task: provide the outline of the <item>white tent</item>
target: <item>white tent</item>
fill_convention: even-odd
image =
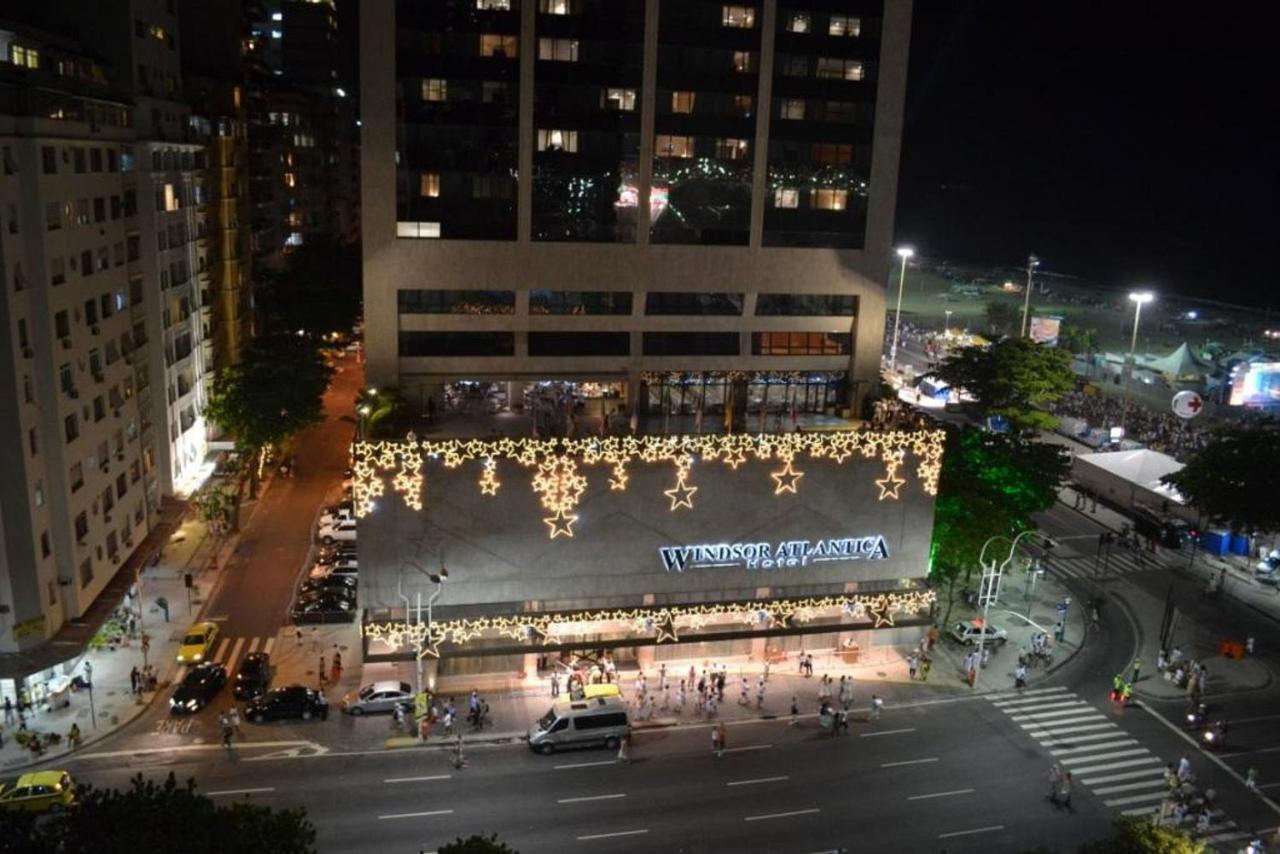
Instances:
[[[1192,378],[1197,379],[1207,370],[1195,357],[1191,352],[1188,344],[1184,342],[1171,353],[1163,357],[1139,359],[1139,367],[1148,370],[1161,373],[1170,379]]]
[[[1132,507],[1139,504],[1161,508],[1167,501],[1169,512],[1193,522],[1197,519],[1194,510],[1187,506],[1185,497],[1174,488],[1161,482],[1161,477],[1181,470],[1184,466],[1172,457],[1149,449],[1137,449],[1083,454],[1073,457],[1072,479],[1122,507]]]

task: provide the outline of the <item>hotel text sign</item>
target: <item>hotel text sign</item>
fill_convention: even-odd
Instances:
[[[773,569],[789,567],[801,567],[823,562],[859,560],[882,560],[890,555],[883,535],[859,537],[784,541],[774,544],[766,542],[709,544],[660,547],[659,552],[665,569],[669,572],[682,572],[695,569],[742,567],[749,569]]]

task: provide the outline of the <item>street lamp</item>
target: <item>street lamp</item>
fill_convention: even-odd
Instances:
[[[1135,313],[1131,340],[1130,355],[1133,356],[1135,352],[1141,309],[1144,304],[1154,301],[1154,294],[1149,291],[1142,291],[1138,292],[1130,292],[1129,299],[1135,303]]]
[[[905,271],[908,261],[914,254],[914,250],[909,247],[899,247],[896,251],[901,260],[899,283],[891,347],[889,368],[892,373],[896,367],[896,354],[899,337],[900,316],[905,278]]]
[[[412,560],[405,561],[405,565],[412,567],[432,581],[435,587],[427,602],[427,633],[433,624],[432,611],[434,603],[441,595],[443,586],[449,575],[447,568],[442,565],[438,573],[430,572]],[[426,651],[425,636],[420,633],[415,647],[416,695],[422,694],[423,668],[422,661]],[[422,604],[420,591],[416,594],[415,623],[421,625]],[[399,588],[398,595],[406,604],[406,624],[409,620],[409,600]],[[401,589],[403,582],[403,567],[402,565],[400,583]]]
[[[1028,257],[1027,268],[1027,279],[1024,296],[1024,305],[1020,337],[1026,337],[1028,334],[1029,304],[1031,292],[1033,284],[1033,272],[1040,264],[1040,260],[1033,254]]]
[[[365,438],[367,423],[367,417],[371,414],[372,410],[369,405],[365,404],[358,407],[357,411],[360,416],[359,431],[361,439]]]
[[[986,550],[995,540],[1008,540],[1002,535],[996,535],[988,538],[980,552],[979,561],[983,571],[980,596],[983,606],[983,618],[982,631],[979,635],[977,651],[978,664],[974,671],[975,675],[972,687],[976,689],[981,670],[981,662],[984,649],[988,623],[989,609],[998,597],[1000,580],[1006,568],[1013,560],[1018,544],[1023,538],[1037,534],[1043,537],[1050,547],[1057,545],[1055,540],[1033,529],[1029,529],[1020,533],[1011,540],[1008,556],[998,565],[993,561],[989,566],[985,561]]]
[[[950,317],[954,311],[951,310],[944,310],[945,317],[944,322],[944,330],[943,328],[944,337],[949,334],[949,325]]]

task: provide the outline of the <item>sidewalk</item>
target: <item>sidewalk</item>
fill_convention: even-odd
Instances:
[[[156,698],[168,695],[177,669],[176,652],[187,629],[199,619],[203,607],[220,578],[238,538],[224,538],[215,561],[214,542],[203,523],[189,512],[163,547],[159,562],[151,566],[149,560],[140,574],[141,617],[134,637],[122,636],[119,646],[85,650],[75,662],[72,674],[84,677],[87,663],[92,669],[92,691],[82,690],[69,693],[69,705],[56,709],[40,708],[26,715],[26,730],[40,734],[42,742],[50,732],[63,736],[60,743],[50,746],[38,757],[16,740],[20,728],[16,707],[12,720],[3,723],[4,744],[0,751],[0,771],[7,775],[27,766],[48,763],[72,752],[66,737],[73,723],[80,727],[83,747],[105,738],[142,715]],[[154,667],[157,678],[156,690],[133,695],[130,675],[135,666],[140,672],[147,663]],[[269,484],[270,478],[260,485],[258,498],[241,504],[241,525],[246,524]],[[185,587],[184,577],[189,571],[193,577],[193,588]],[[157,602],[161,599],[168,601],[168,619]],[[145,633],[150,639],[148,651],[142,650],[141,639]]]

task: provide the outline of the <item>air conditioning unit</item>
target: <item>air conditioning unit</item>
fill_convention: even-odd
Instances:
[[[68,388],[68,394],[70,398],[75,399],[79,399],[79,391],[74,387]]]
[[[96,382],[100,383],[104,382],[105,378],[104,374],[101,372],[96,372],[93,374],[93,378]]]
[[[61,342],[63,349],[69,350],[72,349],[72,340],[68,337],[61,338]]]
[[[33,348],[29,347],[24,347],[22,351],[23,358],[30,359],[34,357],[34,352]]]
[[[117,461],[124,461],[124,451],[118,451],[115,456]],[[117,410],[118,415],[119,410]]]
[[[57,581],[58,581],[59,586],[64,586],[64,587],[73,585],[72,579],[65,577],[59,577]]]
[[[99,324],[93,324],[91,327],[91,334],[95,335],[99,335],[101,331]]]

